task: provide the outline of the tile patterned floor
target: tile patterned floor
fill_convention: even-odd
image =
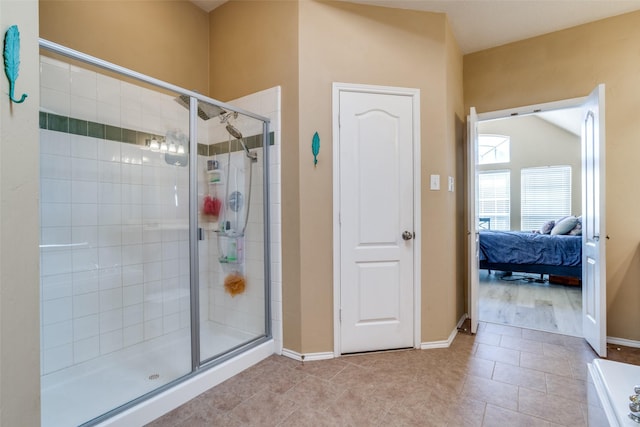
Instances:
[[[149,427],[248,426],[457,426],[591,426],[600,427],[605,420],[588,417],[589,407],[597,404],[588,391],[593,386],[588,379],[586,364],[596,356],[583,339],[574,337],[489,323],[481,323],[476,336],[459,333],[449,349],[413,350],[349,356],[330,360],[301,363],[285,357],[274,355],[210,390],[151,423]],[[617,346],[609,346],[609,359],[640,365],[640,350]]]

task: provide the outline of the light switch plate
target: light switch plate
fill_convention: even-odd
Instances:
[[[450,176],[448,178],[448,191],[450,192],[454,192],[454,178]]]
[[[440,175],[430,175],[430,189],[433,190],[440,190]]]

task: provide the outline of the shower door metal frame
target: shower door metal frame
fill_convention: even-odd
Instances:
[[[189,206],[189,239],[190,261],[190,291],[191,339],[191,356],[192,372],[199,370],[201,365],[200,356],[200,315],[199,292],[199,252],[198,245],[199,237],[198,206],[198,201],[196,197],[191,197],[192,194],[197,194],[197,176],[198,172],[197,167],[198,163],[197,158],[197,104],[198,100],[194,97],[190,97],[189,108]]]
[[[271,268],[270,245],[270,200],[269,193],[270,185],[269,174],[270,119],[266,117],[157,79],[44,39],[40,38],[39,43],[40,48],[123,76],[131,78],[180,95],[190,96],[189,109],[189,241],[190,263],[191,363],[191,372],[90,420],[79,427],[92,426],[105,421],[113,416],[131,408],[150,398],[170,389],[202,372],[272,339],[271,310]],[[231,349],[223,354],[203,361],[200,356],[199,282],[198,217],[197,185],[197,114],[199,101],[205,102],[229,111],[233,111],[263,122],[263,180],[264,262],[265,334],[250,341]]]

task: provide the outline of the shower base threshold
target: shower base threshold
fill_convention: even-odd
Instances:
[[[162,386],[191,372],[190,331],[182,330],[151,340],[45,375],[41,379],[42,427],[53,427],[79,425]],[[203,336],[201,343],[205,355],[221,354],[254,338],[250,334],[212,322],[207,322],[202,325],[204,327]]]

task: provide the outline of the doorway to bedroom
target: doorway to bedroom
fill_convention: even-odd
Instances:
[[[477,331],[479,320],[483,320],[572,335],[582,336],[601,357],[606,357],[606,261],[605,184],[605,118],[604,101],[605,87],[601,83],[586,97],[478,114],[472,106],[468,119],[468,190],[469,308],[472,334]],[[559,130],[575,133],[550,116],[570,117],[571,109],[576,109],[580,120],[568,120],[579,125],[579,164],[569,135],[566,142],[560,138]],[[548,133],[541,129],[516,130],[507,128],[515,121],[545,122]],[[551,298],[552,285],[564,286],[565,291],[557,298]],[[572,284],[581,289],[581,311],[577,311],[578,291],[567,291]],[[580,180],[579,193],[575,190],[578,175]],[[486,291],[481,294],[481,281]],[[574,194],[581,194],[580,203]]]
[[[581,109],[571,108],[478,122],[477,187],[478,220],[481,233],[481,251],[485,246],[495,244],[491,249],[499,253],[480,254],[479,289],[479,320],[582,337],[582,301],[580,261],[581,227]],[[537,254],[527,251],[521,258],[531,257],[533,261],[547,257],[575,267],[572,271],[524,269],[530,271],[514,271],[508,266],[502,266],[503,270],[488,268],[482,263],[486,256],[497,258],[488,260],[494,262],[517,257],[503,239],[514,237],[500,232],[534,233],[533,239],[558,235],[563,237],[539,239],[541,251]],[[564,258],[555,254],[558,245],[566,242],[571,246],[562,249]]]

